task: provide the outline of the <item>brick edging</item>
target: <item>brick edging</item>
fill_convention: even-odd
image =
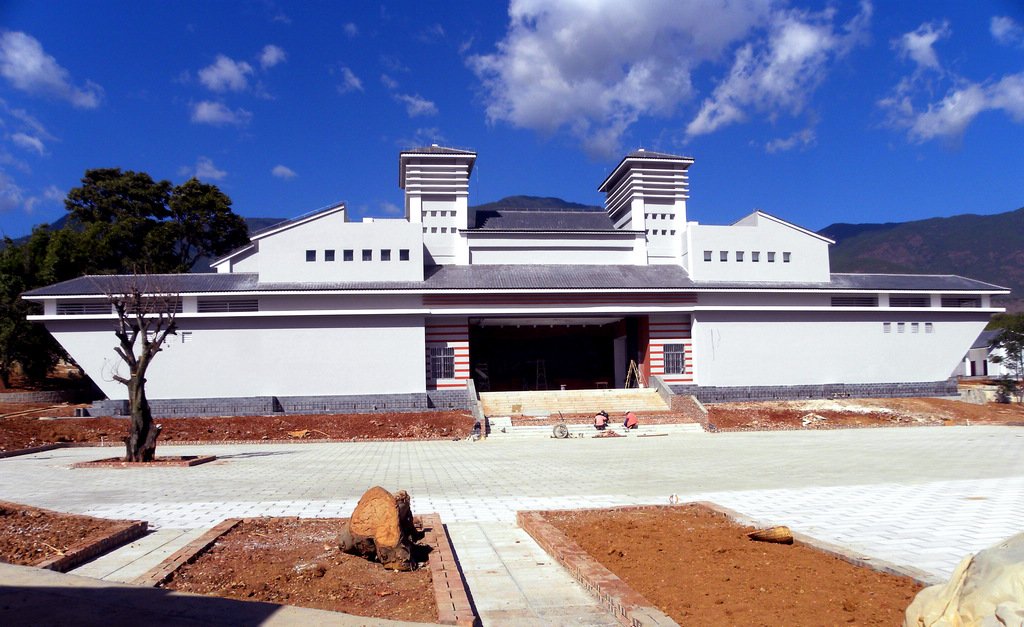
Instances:
[[[110,532],[96,540],[89,542],[81,541],[65,550],[63,554],[34,563],[33,567],[61,572],[66,572],[74,567],[106,552],[145,535],[148,525],[147,521],[120,521],[120,528]],[[95,517],[54,511],[41,508],[33,508],[41,511],[67,518],[95,520]],[[7,501],[0,501],[0,507],[15,509],[27,506]]]
[[[469,600],[464,581],[448,536],[438,513],[418,515],[424,535],[424,541],[433,548],[429,555],[429,563],[438,611],[438,623],[445,625],[473,626],[480,624]]]
[[[545,520],[543,511],[518,511],[517,523],[547,552],[551,555],[622,624],[630,627],[655,626],[662,627],[679,625],[587,553],[567,536]]]
[[[66,447],[68,443],[56,443],[23,449],[16,449],[16,450],[0,452],[0,459],[43,452]]]
[[[181,565],[193,562],[201,554],[216,542],[219,537],[229,531],[243,520],[239,518],[224,520],[198,538],[192,541],[146,573],[132,581],[131,584],[151,587],[155,587],[169,580],[173,574]]]
[[[167,460],[162,460],[158,459],[154,461],[144,462],[129,462],[119,458],[108,458],[99,460],[79,462],[71,464],[71,468],[141,468],[164,467],[191,467],[217,460],[216,456],[210,455],[208,456],[197,456],[191,459]]]

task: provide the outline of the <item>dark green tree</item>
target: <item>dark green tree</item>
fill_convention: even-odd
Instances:
[[[214,257],[222,255],[248,242],[248,229],[244,219],[231,211],[231,200],[214,185],[204,184],[194,177],[174,188],[169,203],[170,223],[175,228],[164,237],[164,241],[174,241],[173,258],[177,272],[189,272],[201,257]]]
[[[1002,364],[1009,373],[998,381],[1002,392],[1008,396],[1014,397],[1018,403],[1024,402],[1024,390],[1019,383],[1024,375],[1024,314],[1006,314],[1000,318],[1000,333],[990,342],[990,348],[1000,351],[991,357],[991,361]]]
[[[15,367],[19,365],[24,375],[36,380],[42,379],[65,353],[42,325],[27,320],[27,316],[33,313],[40,313],[38,305],[23,300],[20,295],[25,291],[45,284],[43,269],[48,251],[50,235],[46,224],[35,229],[28,242],[18,247],[10,238],[4,238],[4,247],[0,252],[0,387],[8,387]]]

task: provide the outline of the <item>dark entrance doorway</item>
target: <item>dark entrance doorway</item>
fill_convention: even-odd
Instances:
[[[471,373],[477,384],[477,389],[488,388],[492,391],[509,391],[551,389],[590,389],[604,387],[621,387],[622,382],[616,382],[616,339],[627,335],[627,325],[624,319],[567,319],[473,319],[470,325],[470,339]],[[486,373],[488,384],[482,386],[482,373]],[[619,358],[629,361],[619,350]]]

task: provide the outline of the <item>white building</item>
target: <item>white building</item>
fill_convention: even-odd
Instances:
[[[405,218],[350,222],[344,203],[255,233],[249,244],[214,262],[216,274],[165,275],[152,281],[182,296],[177,333],[149,368],[147,392],[158,414],[464,407],[476,388],[499,390],[623,387],[631,361],[646,377],[658,377],[676,393],[694,394],[703,401],[843,395],[931,395],[956,393],[950,374],[995,311],[990,299],[1005,288],[957,276],[831,274],[827,238],[759,211],[725,227],[686,221],[689,158],[640,150],[626,156],[598,188],[607,195],[605,210],[473,210],[467,206],[468,185],[477,153],[433,146],[400,153],[399,184],[405,191]],[[25,298],[43,303],[40,320],[111,399],[125,399],[125,389],[109,376],[118,366],[106,285],[115,278],[97,276],[76,279],[26,293]]]

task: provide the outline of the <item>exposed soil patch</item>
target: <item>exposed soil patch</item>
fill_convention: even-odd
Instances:
[[[157,446],[162,442],[183,442],[286,440],[425,439],[463,439],[473,430],[474,420],[470,413],[457,411],[434,411],[436,412],[384,413],[353,415],[305,415],[193,418],[167,418],[155,420],[164,427]],[[18,450],[58,442],[118,442],[127,432],[129,420],[110,418],[79,418],[44,420],[28,417],[0,418],[0,451]]]
[[[437,622],[438,618],[435,596],[429,569],[425,565],[412,572],[387,571],[380,564],[340,552],[336,541],[346,519],[253,518],[244,520],[223,536],[193,563],[180,567],[163,587],[189,592],[232,598],[301,606],[372,617],[421,622]],[[428,558],[426,546],[415,557],[424,564]]]
[[[851,399],[725,403],[707,405],[709,424],[720,430],[834,429],[839,428],[956,424],[1024,424],[1024,405],[991,403],[980,405],[953,400],[930,398],[901,398],[897,399]]]
[[[0,503],[0,561],[13,564],[34,566],[64,554],[74,546],[102,539],[131,525],[132,521],[109,520],[77,515],[64,514],[34,507],[9,503]]]
[[[893,626],[901,623],[906,608],[922,586],[910,579],[871,571],[803,546],[754,542],[746,536],[754,527],[744,527],[702,507],[692,505],[634,510],[591,510],[579,512],[549,512],[544,516],[594,558],[681,625],[828,626],[844,624]]]

